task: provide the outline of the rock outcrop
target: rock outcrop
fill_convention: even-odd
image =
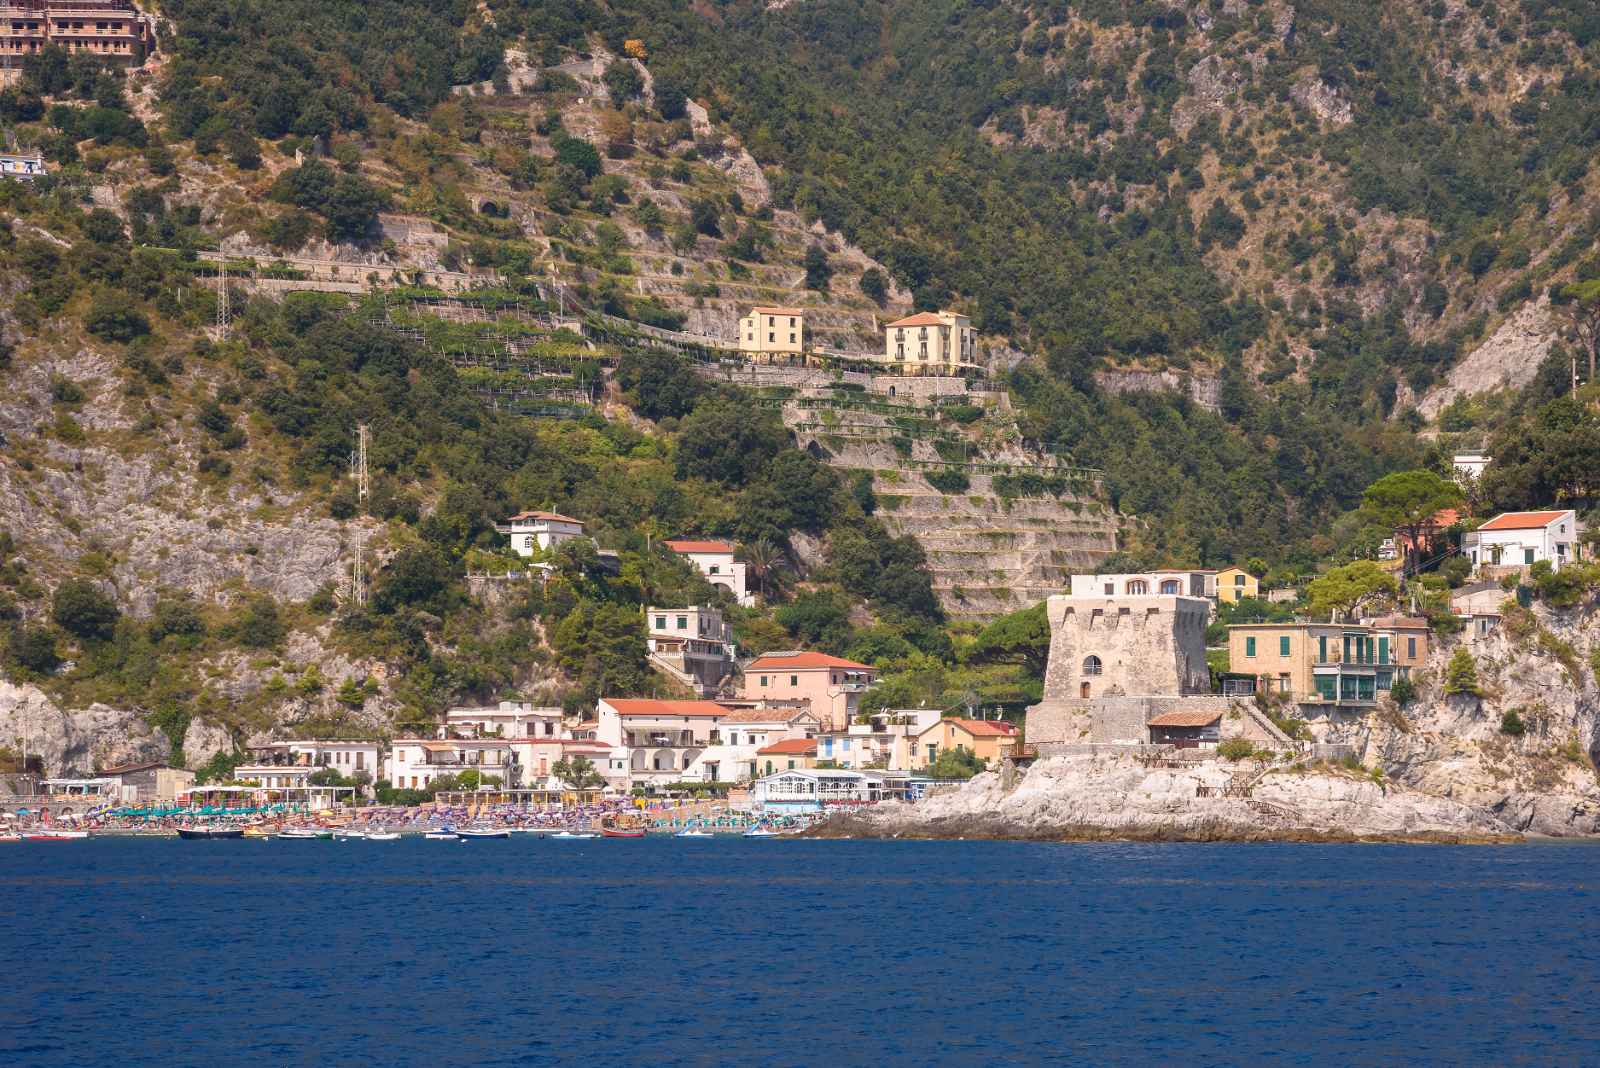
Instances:
[[[1039,761],[1010,788],[999,773],[983,773],[963,786],[915,804],[888,803],[856,816],[836,819],[819,830],[819,834],[920,837],[991,837],[1042,840],[1411,840],[1470,841],[1500,840],[1514,834],[1513,828],[1494,812],[1337,769],[1290,767],[1261,769],[1248,797],[1221,795],[1240,767],[1218,759],[1182,769],[1145,767],[1132,755],[1061,756]]]
[[[117,709],[98,703],[83,709],[63,709],[41,690],[31,685],[17,685],[0,679],[0,743],[30,756],[41,756],[48,773],[60,776],[89,775],[99,768],[142,761],[167,759],[172,748],[166,736],[154,729],[135,711]]]

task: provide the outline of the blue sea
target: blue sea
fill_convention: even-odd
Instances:
[[[1065,845],[977,842],[739,840],[555,841],[524,838],[463,843],[120,840],[0,845],[0,1066],[539,1065],[1265,1064],[1579,1064],[1600,1062],[1600,847],[1579,843],[1490,848],[1272,845]]]

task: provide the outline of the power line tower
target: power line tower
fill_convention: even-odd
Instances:
[[[231,311],[227,275],[228,240],[224,237],[219,244],[219,252],[218,291],[216,311],[216,327],[224,340],[229,333],[231,322]]]
[[[357,426],[357,448],[353,463],[357,487],[358,500],[363,503],[368,499],[370,492],[370,483],[368,461],[370,434],[368,425],[363,423]]]
[[[359,607],[366,606],[367,596],[365,565],[366,532],[359,528],[355,531],[354,540],[350,592],[350,603]]]

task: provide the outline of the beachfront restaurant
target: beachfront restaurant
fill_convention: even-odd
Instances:
[[[886,796],[884,776],[842,769],[795,769],[778,773],[756,780],[751,789],[752,808],[757,812],[772,815],[811,813],[819,813],[831,807],[845,807],[877,802]]]

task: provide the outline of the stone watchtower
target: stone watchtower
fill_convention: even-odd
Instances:
[[[1045,702],[1120,696],[1178,696],[1209,693],[1210,683],[1203,636],[1209,616],[1209,602],[1202,598],[1177,596],[1074,597],[1053,595],[1046,603],[1051,642],[1043,696]]]

